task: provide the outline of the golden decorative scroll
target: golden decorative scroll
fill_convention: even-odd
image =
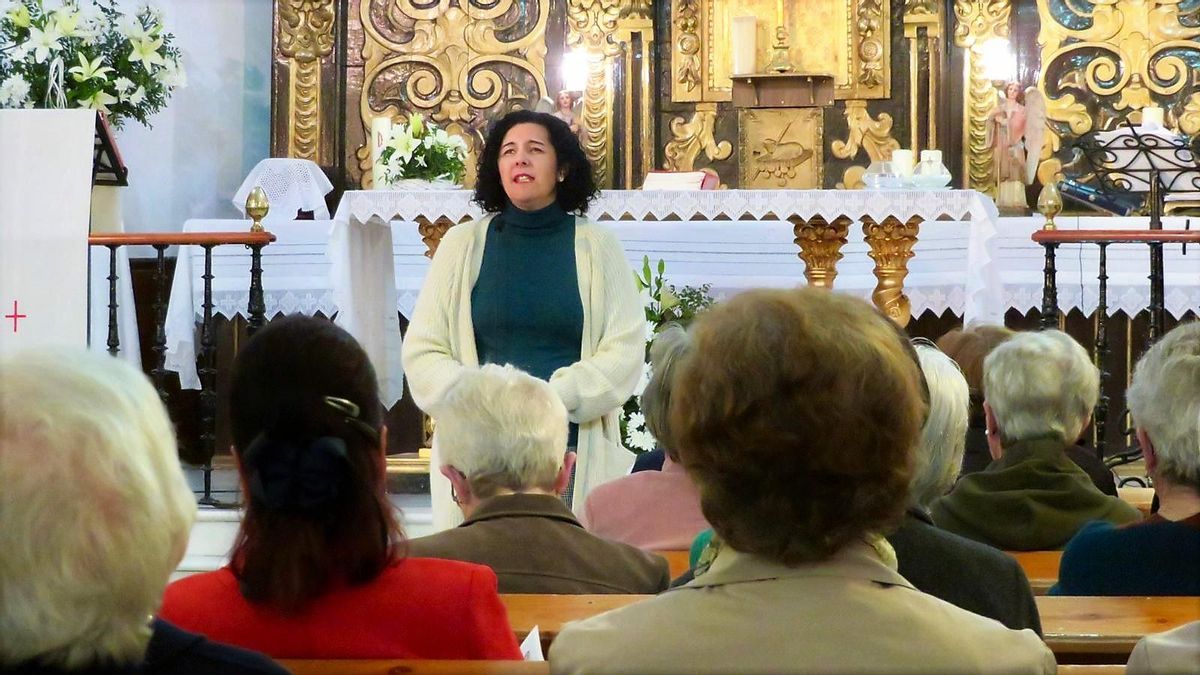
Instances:
[[[789,109],[747,109],[739,112],[739,164],[741,176],[740,184],[742,188],[780,189],[784,188],[803,189],[821,188],[823,175],[823,121],[821,108],[793,108]]]
[[[717,115],[715,103],[700,103],[689,121],[682,117],[674,117],[669,124],[672,140],[667,143],[664,150],[664,168],[671,171],[694,171],[696,158],[702,150],[710,162],[730,158],[733,150],[731,143],[727,141],[716,142],[714,132]]]
[[[516,0],[464,0],[453,6],[449,0],[419,3],[412,0],[391,0],[387,3],[362,1],[359,6],[363,37],[364,73],[359,104],[360,121],[367,130],[373,117],[411,111],[422,113],[441,125],[449,133],[463,137],[470,149],[466,176],[469,185],[474,175],[473,167],[489,115],[501,114],[517,104],[528,108],[548,93],[545,81],[545,35],[551,1],[527,0],[519,13]],[[370,184],[369,147],[363,145],[356,150],[364,188]]]
[[[1190,95],[1183,107],[1183,112],[1178,116],[1179,128],[1182,132],[1190,136],[1200,134],[1200,93]]]
[[[878,281],[871,297],[875,305],[902,328],[907,326],[911,319],[911,306],[902,285],[908,273],[907,262],[914,256],[912,249],[916,243],[921,217],[913,217],[904,223],[894,216],[888,216],[880,223],[865,215],[862,220],[865,239],[871,249],[868,254],[875,262],[874,273]]]
[[[672,100],[678,102],[690,102],[702,100],[701,77],[701,43],[700,30],[701,0],[674,0],[671,13],[673,18],[672,31]]]
[[[866,101],[852,100],[845,103],[845,112],[848,128],[848,136],[846,140],[834,140],[831,144],[831,151],[834,156],[841,159],[854,159],[861,149],[865,149],[871,162],[889,158],[892,151],[899,148],[900,144],[891,135],[893,124],[892,115],[881,112],[877,119],[873,119],[868,111]],[[855,189],[863,187],[862,177],[867,167],[853,166],[845,170],[842,181],[836,186],[840,189]]]
[[[835,81],[835,99],[877,99],[890,97],[890,0],[807,0],[803,3],[787,0],[784,4],[786,21],[792,44],[788,57],[798,71],[831,74]],[[765,69],[778,23],[779,3],[775,0],[671,0],[671,95],[674,102],[722,102],[731,99],[732,60],[730,39],[733,18],[740,15],[758,17],[757,50],[758,69]]]
[[[335,42],[334,28],[335,4],[332,0],[280,0],[278,7],[279,13],[277,43],[279,54],[288,61],[288,99],[287,156],[321,161],[319,156],[321,91],[320,82],[321,61],[331,56]]]
[[[619,45],[612,41],[621,12],[621,0],[567,0],[567,44],[569,48],[586,50],[588,57],[588,74],[583,100],[582,123],[588,139],[584,149],[595,170],[598,185],[612,186],[610,167],[613,144],[611,129],[613,114],[613,92],[612,69],[614,58],[619,52]]]
[[[845,216],[840,216],[830,223],[820,216],[815,216],[806,220],[797,216],[790,216],[789,220],[793,225],[794,241],[800,248],[799,256],[805,263],[805,277],[810,286],[832,289],[837,272],[836,265],[843,257],[841,249],[847,242],[848,231],[851,219]]]
[[[986,145],[988,115],[995,106],[997,94],[990,80],[985,78],[979,48],[992,38],[1008,37],[1011,8],[1010,0],[956,0],[954,7],[955,18],[954,39],[956,45],[965,49],[964,117],[963,121],[964,187],[980,190],[994,196],[996,184],[992,149]]]

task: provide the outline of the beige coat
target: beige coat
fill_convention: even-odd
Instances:
[[[635,457],[620,444],[619,409],[631,395],[643,371],[645,342],[645,314],[629,265],[617,236],[584,218],[576,218],[575,248],[577,275],[583,310],[583,338],[580,361],[554,372],[549,381],[566,406],[571,421],[579,424],[573,503],[578,513],[590,488],[627,473]],[[481,267],[488,226],[492,216],[451,228],[442,239],[422,287],[403,346],[403,364],[414,399],[422,409],[436,419],[438,402],[465,369],[478,367],[470,297]],[[435,438],[430,475],[435,530],[454,528],[463,518],[451,499],[449,482],[440,474],[437,442]]]
[[[565,626],[552,645],[549,658],[552,673],[882,673],[1055,673],[1056,665],[1052,653],[1032,630],[1015,631],[916,590],[865,543],[854,543],[828,561],[791,568],[725,547],[708,570],[690,583],[643,602]]]

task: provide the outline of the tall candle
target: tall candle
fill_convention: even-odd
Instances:
[[[897,149],[892,151],[892,162],[898,173],[904,176],[911,176],[914,168],[914,157],[911,149]]]
[[[1157,106],[1147,106],[1142,108],[1142,117],[1141,126],[1154,129],[1162,128],[1164,124],[1164,109]]]
[[[372,178],[375,189],[380,189],[387,187],[379,157],[391,134],[392,124],[390,117],[384,116],[377,116],[372,119],[371,126],[371,146]]]
[[[777,26],[784,26],[784,4],[783,0],[777,0]]]
[[[732,40],[733,53],[732,64],[732,75],[738,75],[756,73],[757,35],[757,18],[753,16],[739,16],[732,19],[732,27],[733,31]]]

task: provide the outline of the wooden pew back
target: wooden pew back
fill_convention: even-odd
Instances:
[[[1016,551],[1018,552],[1005,552],[1018,561],[1024,571],[1035,595],[1045,595],[1051,587],[1057,582],[1062,553],[1061,551]]]
[[[1044,596],[1035,598],[1040,614],[1045,642],[1050,646],[1059,663],[1125,663],[1137,641],[1146,635],[1165,631],[1200,619],[1200,597],[1089,597]]]

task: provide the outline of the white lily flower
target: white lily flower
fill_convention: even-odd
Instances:
[[[80,34],[79,27],[81,15],[68,6],[54,12],[53,17],[56,29],[63,37],[75,37]]]
[[[113,81],[113,85],[117,93],[121,95],[132,89],[134,85],[132,81],[127,78],[122,76],[117,78]]]
[[[163,38],[157,38],[153,40],[138,40],[132,42],[133,48],[131,53],[128,58],[131,63],[136,62],[141,62],[148,72],[152,65],[165,65],[166,61],[158,50],[163,45]]]
[[[116,97],[101,89],[94,93],[89,97],[79,102],[79,107],[84,108],[88,108],[105,112],[110,112],[107,106],[119,102]]]
[[[8,16],[9,20],[18,28],[27,28],[31,26],[31,16],[26,6],[18,1],[15,7],[9,11]]]
[[[30,28],[30,37],[28,42],[33,48],[35,60],[39,64],[45,61],[49,57],[51,53],[61,50],[62,46],[58,42],[63,36],[57,32],[56,27],[48,25],[44,30],[33,27]]]
[[[146,94],[144,87],[140,86],[125,99],[132,105],[138,106],[145,100]]]
[[[72,67],[68,71],[76,82],[84,82],[94,78],[103,80],[107,80],[107,73],[112,72],[113,68],[103,65],[103,57],[99,57],[89,62],[86,56],[81,51],[78,56],[80,65]]]
[[[3,17],[11,13],[15,10],[19,0],[0,0],[0,17]]]
[[[180,62],[172,60],[166,60],[162,69],[157,70],[154,74],[156,80],[169,89],[174,89],[186,87],[187,83],[186,73]]]
[[[140,41],[145,41],[150,39],[150,33],[143,26],[140,20],[134,15],[127,14],[119,18],[117,22],[116,29],[119,33],[128,39],[133,43]]]
[[[27,100],[30,90],[30,85],[20,74],[15,74],[0,82],[0,107],[9,107],[14,108],[23,106],[28,102]]]

